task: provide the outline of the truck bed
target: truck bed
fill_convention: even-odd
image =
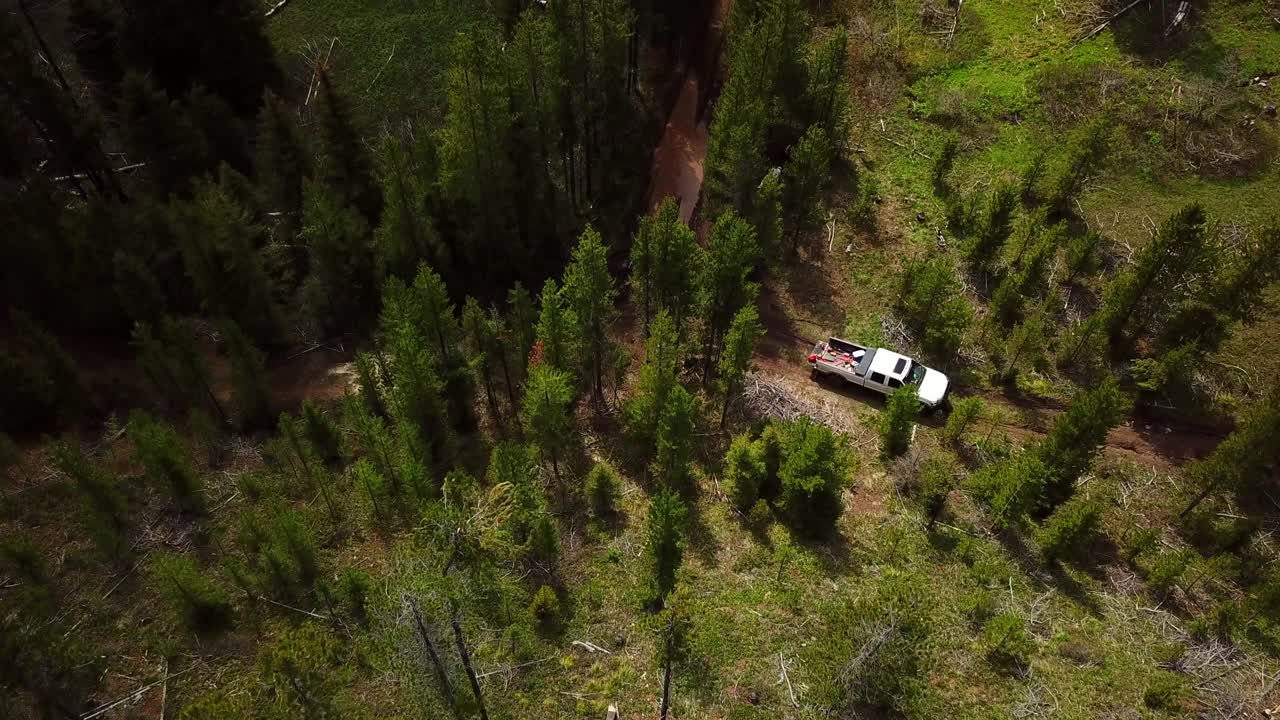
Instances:
[[[867,348],[849,343],[819,343],[814,349],[815,362],[825,365],[827,369],[836,371],[848,375],[864,376],[875,353]]]

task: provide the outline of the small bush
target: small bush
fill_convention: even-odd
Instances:
[[[536,561],[544,563],[554,563],[559,555],[559,538],[557,529],[554,521],[549,514],[543,513],[534,522],[527,545],[530,556]]]
[[[257,502],[268,496],[272,489],[272,480],[266,473],[255,471],[247,471],[237,477],[237,485],[242,494],[251,502]]]
[[[16,537],[0,541],[0,557],[6,565],[10,566],[16,574],[28,582],[37,585],[42,585],[46,579],[46,569],[44,561],[37,547],[27,537]]]
[[[936,454],[929,457],[921,466],[919,497],[929,519],[930,529],[941,514],[947,498],[957,481],[955,467],[945,458]]]
[[[724,475],[732,501],[737,508],[745,511],[752,507],[760,497],[761,489],[766,477],[765,454],[765,444],[760,441],[754,441],[746,434],[740,434],[734,438],[726,454]]]
[[[954,446],[962,441],[965,433],[972,424],[980,415],[983,409],[983,402],[981,398],[973,397],[955,400],[942,433],[943,441]]]
[[[929,584],[924,577],[889,570],[877,585],[873,595],[836,604],[824,609],[821,617],[825,624],[824,642],[810,644],[803,654],[804,666],[811,674],[815,698],[822,706],[834,709],[837,716],[852,716],[850,709],[860,702],[884,708],[903,709],[926,690],[921,678],[928,676],[928,639],[934,627],[932,599],[928,592]]]
[[[306,437],[318,456],[326,463],[332,463],[340,459],[342,451],[342,436],[334,422],[311,401],[307,400],[303,402],[302,409],[303,428]]]
[[[340,589],[343,597],[352,616],[362,625],[366,625],[368,621],[368,594],[371,587],[371,580],[368,574],[353,568],[348,568],[339,576]]]
[[[1159,532],[1156,528],[1142,527],[1133,527],[1123,540],[1127,555],[1131,562],[1140,556],[1148,553],[1158,547]]]
[[[1034,452],[1023,452],[1005,460],[985,467],[973,476],[971,485],[976,496],[987,503],[991,511],[993,525],[1001,529],[1020,524],[1031,510],[1040,504],[1049,476],[1049,470]]]
[[[155,559],[151,570],[155,583],[188,628],[198,632],[222,630],[229,625],[232,613],[231,603],[225,592],[220,588],[185,555],[164,554]]]
[[[985,626],[998,612],[998,596],[992,591],[985,589],[979,589],[965,595],[961,600],[961,609],[968,620],[975,626],[980,627]]]
[[[781,487],[779,505],[801,531],[813,536],[827,535],[834,530],[835,524],[843,509],[842,493],[852,466],[844,445],[830,429],[807,418],[802,418],[786,425],[782,435],[782,458],[778,470],[778,477]]]
[[[1181,708],[1184,699],[1189,695],[1185,679],[1174,673],[1160,670],[1151,680],[1143,694],[1143,702],[1149,709],[1171,711]]]
[[[609,464],[601,462],[595,464],[587,476],[585,482],[585,492],[593,513],[600,518],[611,517],[616,511],[617,499],[620,486],[620,482],[616,470]]]
[[[542,585],[534,595],[529,608],[531,614],[542,631],[547,631],[556,627],[560,620],[561,609],[559,599],[554,590],[549,585]]]
[[[1034,641],[1026,629],[1024,621],[1018,616],[1006,613],[997,615],[987,622],[983,632],[983,640],[989,657],[997,663],[1025,666],[1035,647]]]
[[[1061,506],[1049,517],[1044,526],[1036,535],[1043,555],[1047,561],[1077,556],[1094,537],[1101,520],[1101,508],[1097,503],[1085,500],[1075,499]]]
[[[182,509],[201,513],[204,507],[203,482],[195,470],[176,433],[168,424],[158,421],[136,410],[129,418],[129,433],[138,458],[145,467],[152,481],[169,488],[175,500]]]
[[[884,411],[880,417],[880,433],[882,444],[882,451],[888,456],[898,456],[905,452],[911,443],[914,424],[921,410],[921,404],[918,397],[918,387],[914,384],[907,384],[893,392],[889,397]]]
[[[763,499],[759,499],[752,505],[748,515],[748,521],[753,527],[760,528],[766,527],[772,519],[772,512],[767,502]]]
[[[1150,562],[1147,572],[1147,582],[1152,591],[1159,594],[1169,593],[1180,581],[1191,560],[1191,551],[1183,551],[1162,553],[1158,555]]]

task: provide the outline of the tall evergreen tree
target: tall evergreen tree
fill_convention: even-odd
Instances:
[[[782,201],[789,232],[793,236],[792,253],[797,252],[799,235],[813,225],[823,204],[822,190],[828,178],[833,154],[831,137],[821,125],[812,125],[794,146],[782,173],[783,186]]]
[[[695,301],[694,282],[700,252],[695,234],[679,217],[679,204],[672,197],[662,200],[656,215],[643,217],[632,243],[630,288],[642,310],[643,325],[646,333],[653,316],[665,309],[671,315],[678,333],[683,336],[684,325]]]
[[[723,348],[717,369],[717,391],[724,397],[720,420],[720,429],[724,428],[730,404],[741,389],[746,376],[750,370],[752,357],[757,342],[764,332],[755,307],[748,305],[741,308],[735,315],[724,338]]]
[[[954,270],[943,257],[911,262],[903,272],[899,293],[898,306],[906,323],[920,334],[921,344],[927,352],[942,358],[950,356],[959,348],[964,333],[972,319],[972,309],[961,293],[961,289]]]
[[[275,340],[278,325],[270,281],[255,249],[261,240],[262,229],[252,221],[248,213],[219,185],[208,182],[202,184],[191,201],[173,205],[171,220],[174,236],[181,250],[187,275],[204,308],[212,314],[225,316],[234,321],[260,343]]]
[[[539,315],[530,294],[518,281],[507,293],[508,322],[513,342],[513,349],[516,356],[516,366],[523,372],[530,360],[530,355],[537,338],[536,331]]]
[[[1201,269],[1206,259],[1206,220],[1203,209],[1197,204],[1191,204],[1172,215],[1149,242],[1140,249],[1132,266],[1113,280],[1104,293],[1102,313],[1108,330],[1114,337],[1133,338],[1132,332],[1144,334],[1160,326],[1165,315],[1188,291],[1182,284],[1189,276]]]
[[[409,278],[423,261],[439,269],[443,276],[450,278],[454,275],[452,255],[439,234],[432,207],[439,202],[433,141],[424,142],[415,137],[411,143],[392,138],[384,143],[380,168],[384,203],[382,221],[374,234],[381,274]]]
[[[345,98],[334,88],[326,68],[319,67],[316,72],[318,83],[318,107],[316,115],[320,144],[319,179],[336,194],[340,202],[357,210],[369,224],[376,225],[381,215],[382,199],[374,174],[372,161]]]
[[[580,339],[578,335],[579,323],[576,313],[562,288],[558,287],[554,279],[548,279],[544,285],[541,297],[541,307],[536,327],[536,338],[541,350],[541,358],[543,362],[562,370],[569,371],[574,369],[573,362],[577,355]]]
[[[1274,381],[1264,397],[1254,402],[1243,414],[1234,430],[1205,458],[1198,460],[1187,468],[1187,474],[1200,489],[1179,514],[1184,518],[1217,490],[1224,487],[1235,490],[1245,489],[1264,480],[1268,466],[1276,462],[1280,436],[1280,382]]]
[[[808,122],[821,126],[830,138],[840,137],[849,103],[848,91],[849,81],[846,75],[848,59],[848,34],[842,24],[829,30],[827,35],[810,50],[806,58]]]
[[[726,211],[715,221],[698,273],[699,302],[698,307],[703,326],[704,380],[709,380],[713,365],[730,324],[740,309],[754,302],[759,286],[747,280],[760,257],[760,249],[755,232],[751,225],[732,211]]]
[[[573,394],[568,373],[546,364],[539,364],[531,368],[523,400],[522,419],[526,433],[532,438],[534,443],[551,462],[557,481],[561,479],[560,460],[569,442],[572,430],[571,413]]]
[[[378,293],[374,252],[371,246],[369,228],[363,216],[350,206],[344,204],[331,187],[316,183],[307,183],[305,193],[305,206],[302,237],[309,251],[309,271],[303,290],[304,301],[318,328],[326,335],[363,330],[375,313]]]
[[[643,364],[640,370],[635,394],[625,403],[624,414],[627,429],[640,448],[653,448],[661,417],[671,393],[677,384],[679,367],[679,341],[669,313],[664,310],[659,312],[655,318],[645,345],[645,355]]]
[[[1106,440],[1107,433],[1122,421],[1127,408],[1127,402],[1115,380],[1107,376],[1098,386],[1078,394],[1069,405],[1067,411],[1057,418],[1049,433],[1034,450],[1048,471],[1043,501],[1044,515],[1050,512],[1069,499],[1074,493],[1076,481],[1087,471]]]
[[[311,158],[295,119],[282,100],[268,91],[264,96],[256,137],[256,175],[261,191],[263,204],[269,211],[280,212],[280,222],[284,235],[288,236],[301,227],[304,197],[303,180],[311,172]]]
[[[263,427],[270,423],[271,403],[270,392],[262,354],[234,321],[228,320],[223,323],[222,334],[231,368],[233,398],[238,410],[238,419],[241,427],[254,428]]]
[[[500,361],[499,357],[504,351],[498,340],[497,329],[493,320],[474,298],[468,296],[464,304],[462,315],[462,328],[471,357],[484,388],[491,414],[497,424],[502,422],[493,388],[494,376]]]
[[[977,234],[964,250],[970,264],[978,271],[985,271],[1007,241],[1012,231],[1012,215],[1017,206],[1018,199],[1016,191],[1010,184],[1000,184],[989,196],[988,205]]]
[[[576,332],[582,363],[578,366],[584,368],[592,388],[593,398],[598,406],[604,403],[604,371],[605,357],[608,347],[608,327],[614,314],[615,284],[609,271],[607,251],[598,233],[589,226],[582,234],[569,265],[565,271],[563,293],[578,325]]]
[[[665,490],[654,496],[650,503],[647,521],[645,553],[652,573],[651,586],[653,597],[659,604],[664,602],[675,586],[677,573],[682,562],[685,544],[687,509],[675,493]]]
[[[693,444],[693,436],[698,408],[697,399],[678,383],[672,389],[662,410],[658,424],[654,466],[655,474],[666,487],[675,491],[680,491],[687,487]]]
[[[783,183],[780,169],[775,169],[766,173],[757,186],[752,204],[751,221],[756,230],[763,257],[767,264],[771,266],[778,260],[782,250],[782,246],[784,214],[782,201],[783,195]]]
[[[186,451],[172,427],[141,412],[136,411],[130,415],[128,430],[138,458],[144,466],[150,479],[160,485],[167,486],[182,509],[199,512],[204,509],[204,500],[203,482],[193,466]]]
[[[132,342],[138,355],[138,364],[156,389],[180,409],[202,408],[214,411],[224,425],[227,421],[227,417],[211,386],[210,373],[195,339],[187,329],[171,318],[165,317],[156,328],[144,323],[136,323],[132,335]]]

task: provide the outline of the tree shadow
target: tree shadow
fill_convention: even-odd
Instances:
[[[1088,589],[1055,562],[1046,567],[1034,549],[1027,545],[1025,538],[1020,531],[1007,530],[996,535],[998,540],[1011,558],[1027,576],[1055,589],[1070,599],[1095,618],[1103,618],[1104,610]]]
[[[1125,15],[1112,22],[1110,28],[1118,49],[1149,64],[1160,65],[1175,60],[1181,61],[1188,70],[1210,79],[1224,79],[1226,62],[1231,50],[1217,41],[1203,22],[1209,0],[1197,0],[1192,7],[1191,13],[1178,30],[1166,37],[1165,31],[1174,16],[1177,6],[1176,2],[1140,4]]]

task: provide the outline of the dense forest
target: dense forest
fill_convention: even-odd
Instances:
[[[0,716],[49,719],[506,718],[1259,718],[1280,713],[1280,354],[1280,126],[1277,119],[1280,5],[1274,0],[947,3],[942,0],[217,0],[0,0],[0,301]],[[935,411],[910,383],[883,397],[810,372],[810,347],[832,336],[909,355],[948,374],[951,392]]]

